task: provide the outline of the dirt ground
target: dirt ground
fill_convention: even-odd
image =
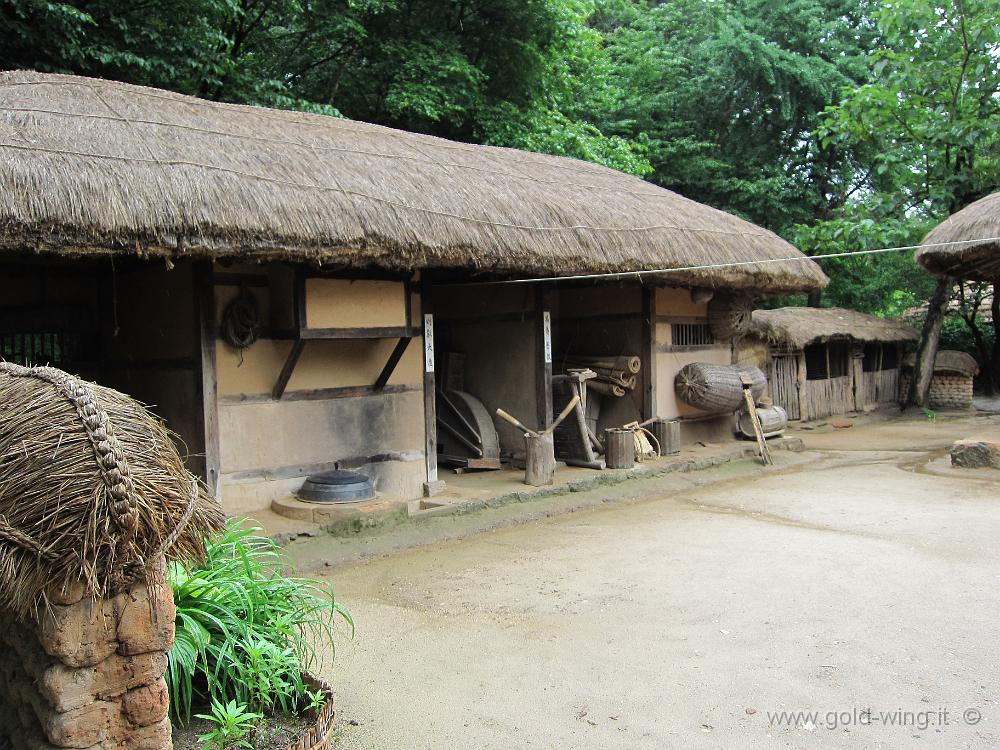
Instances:
[[[746,462],[689,475],[671,475],[579,494],[566,506],[550,498],[530,508],[487,510],[472,519],[434,519],[419,531],[436,544],[385,554],[408,544],[406,538],[331,543],[318,538],[294,552],[303,561],[336,560],[326,574],[357,620],[357,638],[339,643],[335,663],[323,669],[337,690],[341,722],[338,748],[384,748],[994,747],[1000,744],[1000,639],[1000,470],[951,470],[944,451],[958,437],[985,436],[1000,440],[1000,416],[878,421],[840,431],[825,427],[801,432],[807,452],[779,455],[779,466],[767,470]]]

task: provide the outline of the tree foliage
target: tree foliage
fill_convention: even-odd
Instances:
[[[1000,35],[995,0],[664,0],[153,0],[0,0],[0,67],[82,73],[156,86],[214,99],[328,113],[466,141],[510,146],[595,161],[637,175],[775,230],[815,255],[915,244],[934,223],[1000,185]],[[933,284],[912,262],[912,252],[900,252],[823,260],[832,283],[821,301],[892,316],[927,299]]]

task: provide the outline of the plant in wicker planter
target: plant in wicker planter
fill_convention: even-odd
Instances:
[[[167,678],[171,696],[171,712],[176,723],[187,724],[195,706],[235,702],[264,715],[293,715],[319,708],[330,699],[329,688],[307,674],[317,659],[314,643],[332,643],[339,621],[354,632],[350,613],[334,598],[331,590],[314,580],[286,575],[278,545],[259,534],[259,529],[247,529],[230,522],[225,531],[208,544],[204,564],[171,566],[168,574],[177,607],[175,647],[170,651]]]

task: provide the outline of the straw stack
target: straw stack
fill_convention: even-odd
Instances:
[[[28,616],[46,603],[50,595],[80,588],[93,598],[106,598],[148,576],[148,563],[165,553],[169,559],[198,558],[204,554],[204,536],[222,527],[223,513],[186,470],[166,427],[135,400],[114,390],[82,381],[52,367],[27,368],[0,362],[0,607]]]

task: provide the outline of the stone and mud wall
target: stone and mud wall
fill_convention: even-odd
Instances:
[[[36,621],[17,621],[8,613],[0,613],[0,748],[39,750],[74,748],[93,750],[169,750],[172,746],[165,675],[168,652],[174,640],[174,606],[170,587],[163,581],[162,564],[153,576],[153,588],[138,582],[111,599],[97,601],[72,592],[51,597],[49,608],[40,612]]]
[[[968,409],[972,407],[973,391],[973,378],[968,376],[950,373],[940,373],[934,375],[931,381],[928,404],[930,408],[949,409]],[[901,376],[900,383],[900,394],[908,393],[912,373],[908,372]]]

